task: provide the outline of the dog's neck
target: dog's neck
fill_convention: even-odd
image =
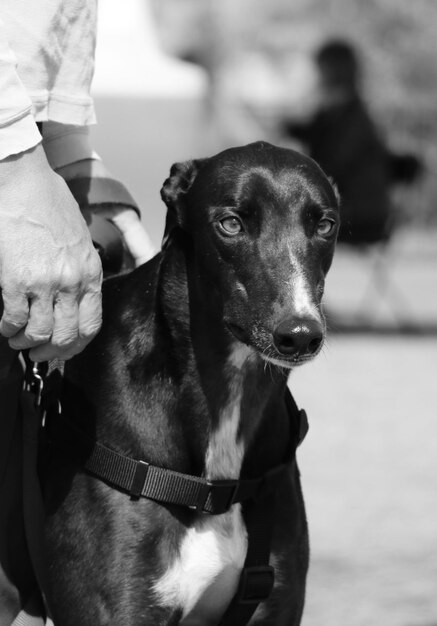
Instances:
[[[124,453],[186,473],[205,474],[211,478],[236,478],[247,459],[246,452],[263,422],[271,423],[276,415],[276,402],[281,406],[287,378],[282,370],[264,363],[256,352],[233,337],[223,323],[220,302],[212,287],[200,279],[194,256],[175,240],[161,255],[131,274],[111,280],[104,287],[105,321],[101,332],[86,351],[67,364],[65,405],[75,407],[71,417],[84,431]],[[287,426],[281,425],[268,435],[281,440],[287,438]],[[272,443],[273,457],[277,444]]]
[[[157,319],[160,315],[177,353],[178,365],[188,372],[191,382],[197,385],[202,398],[203,410],[203,427],[208,434],[204,471],[208,478],[227,478],[239,476],[244,454],[263,416],[266,404],[275,396],[280,397],[286,385],[287,377],[284,371],[266,364],[253,349],[237,340],[224,325],[221,297],[196,262],[195,254],[187,241],[179,246],[177,238],[164,253],[161,265],[156,297]]]

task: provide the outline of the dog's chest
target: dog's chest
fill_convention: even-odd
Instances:
[[[182,539],[177,557],[154,587],[156,594],[163,605],[181,609],[183,613],[181,624],[188,626],[215,624],[228,605],[236,591],[247,550],[247,536],[240,505],[236,504],[227,513],[217,516],[202,516],[186,532]],[[219,426],[211,435],[205,459],[206,477],[210,479],[231,478],[238,478],[244,454],[244,444],[237,439],[241,404],[242,388],[239,371],[230,388],[228,399],[221,412]],[[237,356],[233,354],[233,364]]]
[[[206,626],[210,624],[216,624],[218,619],[224,611],[235,593],[245,557],[247,544],[246,532],[239,505],[234,505],[228,513],[218,516],[203,518],[187,531],[181,543],[178,556],[165,573],[163,577],[155,583],[154,589],[162,605],[182,610],[182,625],[187,626]]]

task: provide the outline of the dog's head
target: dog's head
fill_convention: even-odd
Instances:
[[[294,151],[259,142],[240,148],[232,148],[210,158],[173,165],[169,177],[162,188],[161,195],[169,210],[169,221],[192,236],[198,266],[210,282],[212,292],[220,294],[224,321],[230,333],[253,348],[266,360],[285,367],[292,367],[311,358],[320,350],[325,334],[325,324],[320,305],[323,293],[325,276],[331,264],[339,225],[338,195],[328,179],[314,161]]]

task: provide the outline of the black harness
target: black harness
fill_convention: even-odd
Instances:
[[[227,480],[211,480],[174,471],[153,465],[143,460],[133,459],[97,441],[91,441],[62,414],[58,401],[62,376],[54,372],[55,385],[49,385],[41,392],[45,377],[39,373],[34,384],[36,397],[39,402],[39,411],[45,424],[43,441],[50,446],[63,449],[70,448],[85,450],[83,467],[85,471],[135,499],[143,497],[165,504],[187,507],[202,514],[219,515],[229,511],[233,504],[242,502],[244,519],[248,535],[248,548],[237,591],[221,621],[219,626],[245,626],[260,603],[268,598],[274,586],[274,569],[269,564],[272,532],[275,518],[276,490],[294,462],[294,448],[291,444],[289,458],[257,479]],[[287,388],[286,401],[296,445],[300,445],[309,429],[305,410],[299,409]]]

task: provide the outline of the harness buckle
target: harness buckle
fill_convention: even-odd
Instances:
[[[129,493],[132,499],[138,499],[141,497],[143,488],[144,486],[149,468],[149,463],[140,460],[136,462],[135,471]]]
[[[200,488],[196,503],[191,508],[199,512],[213,515],[222,514],[229,510],[234,502],[235,496],[238,488],[239,480],[214,480],[212,481],[206,481]]]
[[[237,603],[242,604],[258,604],[269,597],[273,589],[275,577],[273,566],[255,566],[244,568],[241,574],[239,588],[237,592],[236,599]]]

